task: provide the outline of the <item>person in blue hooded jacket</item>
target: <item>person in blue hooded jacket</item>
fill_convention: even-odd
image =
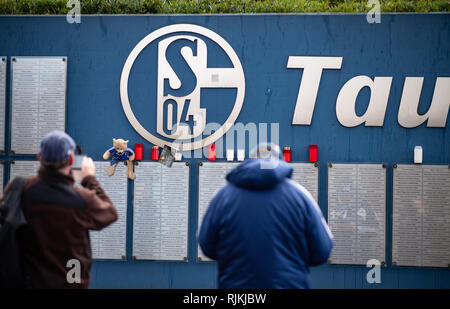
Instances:
[[[279,158],[279,146],[272,144],[257,147],[257,159],[248,159],[233,170],[226,177],[228,182],[213,198],[204,217],[199,233],[199,244],[204,254],[219,263],[218,287],[222,289],[261,288],[288,289],[309,288],[309,268],[327,261],[333,245],[332,235],[317,203],[305,188],[291,180],[293,168]]]

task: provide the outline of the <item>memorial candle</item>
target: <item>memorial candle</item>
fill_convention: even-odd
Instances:
[[[135,160],[137,161],[141,161],[143,158],[143,144],[141,143],[136,143],[135,146]]]
[[[152,160],[157,161],[159,160],[159,147],[157,146],[153,146],[152,149]]]

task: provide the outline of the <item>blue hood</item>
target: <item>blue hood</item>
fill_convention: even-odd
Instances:
[[[263,159],[250,159],[239,165],[226,176],[228,182],[212,199],[204,216],[198,236],[199,244],[204,254],[218,262],[218,289],[293,289],[309,287],[309,267],[327,262],[333,245],[332,236],[317,204],[304,188],[286,179],[292,175],[292,166],[282,161]]]
[[[239,187],[252,190],[266,190],[271,188],[282,182],[287,178],[291,178],[293,169],[288,164],[281,160],[272,158],[268,159],[249,159],[245,161],[229,173],[226,176],[227,181]]]

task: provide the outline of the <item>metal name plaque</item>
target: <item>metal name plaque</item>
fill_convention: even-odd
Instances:
[[[127,211],[127,175],[126,177],[127,168],[123,163],[119,163],[116,167],[115,174],[111,176],[106,176],[106,169],[110,164],[110,162],[99,162],[95,162],[96,170],[96,176],[101,186],[112,202],[118,213],[118,220],[109,226],[100,231],[90,231],[92,255],[92,259],[122,260],[126,260],[126,233]]]
[[[394,166],[393,176],[393,242],[392,257],[393,265],[400,266],[435,267],[450,267],[450,169],[448,165],[414,165],[400,164]]]
[[[17,154],[35,154],[39,152],[39,144],[42,138],[48,133],[54,130],[58,130],[65,131],[66,116],[66,91],[67,57],[11,57],[11,82],[12,86],[11,99],[12,105],[11,128],[11,150]]]
[[[134,182],[133,249],[133,259],[140,260],[163,260],[188,261],[188,227],[189,185],[189,166],[184,162],[174,162],[170,168],[157,162],[139,162],[135,168],[136,178]]]
[[[385,261],[386,191],[386,168],[381,164],[333,164],[328,166],[328,222],[334,237],[334,246],[329,262],[333,264],[348,264],[365,265],[370,259],[376,259],[383,265]]]

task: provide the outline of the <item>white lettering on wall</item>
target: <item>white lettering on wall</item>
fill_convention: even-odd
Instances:
[[[339,121],[343,126],[350,127],[355,127],[365,122],[365,126],[383,126],[385,114],[389,96],[392,79],[392,77],[375,77],[373,81],[369,76],[356,76],[348,81],[343,86],[338,96],[336,104],[336,114]],[[369,104],[365,114],[361,116],[357,116],[355,109],[356,100],[359,93],[364,87],[369,87],[371,92]]]
[[[424,77],[406,77],[405,79],[402,96],[398,113],[398,121],[400,125],[406,128],[413,128],[419,126],[427,120],[427,127],[445,127],[450,106],[450,77],[438,77],[436,80],[434,92],[431,104],[426,114],[420,115],[417,113]]]
[[[311,57],[289,56],[287,66],[287,68],[303,68],[303,73],[300,85],[295,109],[292,124],[297,125],[310,125],[311,123],[322,73],[323,69],[340,69],[341,67],[343,57]]]
[[[376,77],[372,80],[369,76],[360,75],[352,78],[346,82],[339,92],[336,103],[336,115],[339,122],[345,127],[354,127],[363,124],[367,126],[383,126],[393,77]],[[432,101],[427,113],[421,115],[417,113],[424,77],[406,77],[398,113],[398,123],[405,128],[414,128],[427,121],[427,127],[445,127],[450,106],[450,77],[437,77]],[[292,122],[293,125],[311,125],[323,69],[341,69],[343,57],[288,56],[287,68],[304,69],[300,84]],[[370,91],[370,101],[365,113],[361,116],[356,115],[355,106],[358,95],[364,87],[368,87]]]

